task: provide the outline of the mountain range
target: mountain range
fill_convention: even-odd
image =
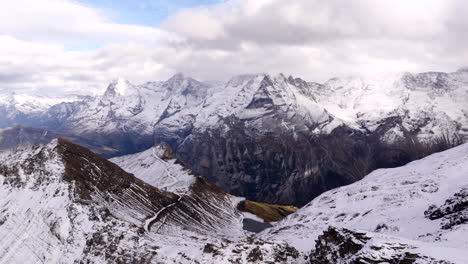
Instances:
[[[285,75],[256,74],[235,76],[226,82],[202,82],[179,73],[167,80],[136,85],[120,78],[113,81],[102,95],[82,97],[74,96],[50,99],[17,94],[2,96],[0,102],[0,127],[18,124],[89,140],[111,152],[100,152],[106,158],[143,151],[159,143],[167,143],[174,150],[175,156],[196,174],[201,175],[227,192],[256,201],[302,206],[325,191],[357,181],[375,169],[395,167],[456,145],[466,140],[468,132],[468,70],[462,69],[453,73],[430,72],[416,74],[406,73],[364,79],[355,77],[334,78],[324,83],[316,83]]]

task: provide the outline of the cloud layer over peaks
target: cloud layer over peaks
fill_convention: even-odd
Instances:
[[[317,0],[232,0],[216,4],[184,9],[173,14],[164,21],[159,28],[135,24],[112,21],[104,10],[94,8],[75,1],[61,0],[48,0],[38,1],[18,0],[1,3],[0,13],[0,88],[41,92],[71,92],[89,93],[102,91],[109,81],[119,76],[138,82],[168,78],[171,74],[181,71],[200,79],[224,79],[237,74],[259,72],[281,72],[301,76],[309,80],[322,81],[335,76],[360,75],[371,75],[384,72],[437,70],[452,71],[468,63],[468,2],[461,0],[358,0],[354,1],[340,0],[321,1]]]

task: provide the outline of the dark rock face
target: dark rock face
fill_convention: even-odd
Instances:
[[[311,253],[310,257],[311,263],[336,263],[340,260],[346,259],[350,258],[358,253],[365,245],[369,239],[371,238],[364,233],[353,232],[345,229],[341,230],[329,227],[329,229],[323,233],[323,235],[319,236],[316,242],[315,250]],[[334,250],[331,247],[336,246]]]
[[[441,226],[442,229],[449,229],[455,226],[468,223],[468,188],[462,188],[459,192],[455,193],[452,197],[448,198],[443,205],[439,206],[433,205],[428,208],[424,213],[426,217],[432,220],[443,219]]]
[[[373,134],[369,134],[343,126],[337,128],[329,134],[316,135],[306,129],[292,134],[278,128],[262,134],[242,120],[231,118],[224,123],[230,128],[228,130],[216,129],[205,131],[200,133],[194,132],[181,143],[171,141],[177,157],[196,173],[204,176],[227,192],[255,201],[302,206],[325,191],[357,181],[376,168],[401,166],[413,160],[421,158],[434,152],[446,149],[449,146],[427,146],[418,143],[407,130],[408,140],[391,144],[383,143],[379,138],[402,120],[395,117],[383,121]],[[162,136],[155,141],[165,141]]]
[[[211,131],[189,137],[177,148],[176,155],[196,173],[206,176],[208,180],[214,182],[226,191],[252,200],[283,204],[303,205],[324,191],[353,182],[363,176],[365,172],[355,172],[355,178],[342,172],[339,164],[347,162],[348,154],[336,151],[332,154],[318,142],[324,141],[324,144],[330,144],[333,136],[326,139],[310,139],[307,134],[299,134],[297,138],[285,133],[269,133],[265,135],[256,135],[247,129],[238,127],[229,131],[226,135],[222,135],[221,131]],[[335,134],[344,134],[343,140],[351,150],[355,142],[347,139],[347,132],[336,131]]]
[[[412,252],[413,246],[405,244],[391,242],[372,244],[372,234],[331,227],[317,238],[315,250],[312,251],[309,259],[311,264],[348,263],[346,264],[375,263],[403,264],[422,263],[449,263],[442,260],[438,260]]]

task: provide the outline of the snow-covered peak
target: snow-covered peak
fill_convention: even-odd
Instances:
[[[245,74],[241,75],[238,75],[234,76],[227,82],[226,87],[237,87],[243,85],[244,85],[248,82],[253,80],[257,78],[262,78],[266,76],[266,74]]]
[[[119,78],[114,79],[109,85],[107,89],[106,88],[105,96],[116,96],[114,95],[123,96],[129,96],[127,95],[132,94],[136,91],[135,90],[134,86],[127,80],[123,78],[119,77]]]
[[[166,81],[164,82],[163,87],[164,88],[170,91],[176,91],[189,90],[194,88],[198,88],[201,84],[202,83],[198,81],[181,73],[177,73]]]
[[[130,85],[129,81],[126,80],[122,78],[118,78],[115,82],[115,88],[116,92],[120,94],[121,95],[125,95],[128,90],[128,88]]]
[[[172,77],[167,80],[168,81],[174,82],[177,81],[181,81],[189,77],[185,75],[185,74],[181,72],[177,72],[177,73],[172,76]]]
[[[387,74],[364,78],[360,77],[334,78],[328,81],[322,86],[311,86],[314,91],[314,95],[318,103],[322,105],[328,112],[344,121],[349,125],[358,128],[364,126],[368,131],[373,131],[380,125],[382,121],[390,117],[396,117],[402,120],[401,125],[397,130],[417,134],[421,140],[430,140],[444,133],[455,133],[466,134],[468,130],[468,117],[465,104],[468,99],[468,74],[455,73],[428,72],[415,74],[407,73]]]

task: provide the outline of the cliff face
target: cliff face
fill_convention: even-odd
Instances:
[[[367,133],[348,127],[344,125],[336,128],[328,134],[312,134],[306,131],[290,132],[277,128],[265,133],[260,133],[244,121],[230,117],[224,123],[223,128],[213,129],[199,133],[195,132],[185,139],[183,143],[176,147],[176,155],[198,174],[203,175],[210,181],[218,185],[227,192],[253,200],[281,204],[288,204],[302,206],[325,191],[357,181],[375,169],[401,166],[411,161],[454,146],[459,143],[449,141],[425,143],[419,142],[414,134],[408,131],[403,132],[408,140],[389,143],[380,140],[400,119],[391,118],[383,121],[373,132]]]

